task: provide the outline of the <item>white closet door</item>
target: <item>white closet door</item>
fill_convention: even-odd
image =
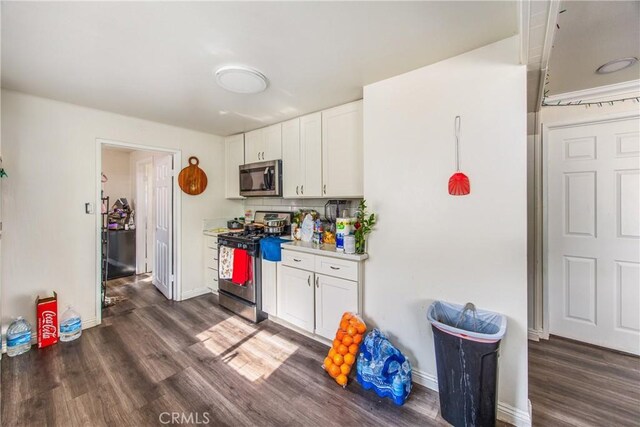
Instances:
[[[640,355],[640,203],[640,153],[639,122],[638,118],[594,124],[550,129],[547,136],[548,162],[548,211],[547,254],[549,321],[550,333]]]

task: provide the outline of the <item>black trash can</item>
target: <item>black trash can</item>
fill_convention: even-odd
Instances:
[[[440,301],[436,301],[429,308],[427,316],[432,326],[436,357],[441,416],[455,427],[466,426],[482,427],[496,425],[496,396],[498,351],[500,342],[506,331],[506,316],[499,314],[477,309],[470,303],[464,306]]]

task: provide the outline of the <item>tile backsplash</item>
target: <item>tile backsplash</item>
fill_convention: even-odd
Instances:
[[[294,212],[300,209],[313,209],[320,213],[321,216],[324,217],[324,208],[329,199],[293,199],[271,198],[257,198],[254,197],[245,199],[243,203],[245,210],[251,209],[254,213],[257,211],[290,211]],[[351,209],[356,209],[361,199],[344,199],[348,201],[347,207]]]

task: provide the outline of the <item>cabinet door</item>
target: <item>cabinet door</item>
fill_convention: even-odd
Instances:
[[[262,310],[266,313],[275,316],[277,311],[276,309],[277,305],[276,294],[277,296],[276,284],[277,278],[276,267],[278,263],[262,260],[261,264],[262,270],[261,269],[262,277]]]
[[[302,181],[300,173],[301,169],[300,142],[300,119],[296,118],[282,124],[282,152],[283,174],[283,198],[295,198],[299,197],[300,186]]]
[[[314,328],[314,290],[313,283],[315,273],[285,266],[280,268],[282,274],[278,281],[277,298],[277,316],[282,319],[309,332],[313,332]]]
[[[315,333],[328,339],[333,339],[340,322],[343,313],[348,311],[354,313],[358,311],[358,299],[357,282],[316,274],[315,289]]]
[[[263,129],[263,146],[261,156],[261,160],[278,160],[282,158],[282,124],[279,123]]]
[[[323,197],[363,197],[363,166],[362,101],[358,101],[322,112],[322,135]]]
[[[300,118],[300,143],[302,187],[299,191],[303,197],[322,197],[322,113],[315,113]]]
[[[225,197],[229,199],[238,199],[243,198],[239,193],[239,166],[244,164],[244,134],[240,134],[225,138]]]
[[[245,153],[244,164],[253,163],[262,161],[262,153],[264,150],[263,129],[259,129],[246,133],[245,134]]]

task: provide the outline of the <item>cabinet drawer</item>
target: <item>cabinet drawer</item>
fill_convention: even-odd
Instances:
[[[282,249],[282,265],[293,267],[310,271],[314,271],[314,263],[315,255],[294,251],[286,250]]]
[[[209,236],[205,236],[205,246],[209,248],[217,249],[217,243],[218,239],[217,237]]]
[[[354,281],[358,281],[358,263],[353,261],[343,260],[329,257],[317,256],[315,259],[315,272],[318,273],[341,278]]]
[[[218,271],[209,268],[205,268],[205,286],[215,292],[219,291],[218,290]]]
[[[204,261],[205,267],[210,268],[216,270],[218,270],[218,252],[217,248],[214,248],[206,247],[204,253],[205,259]]]

